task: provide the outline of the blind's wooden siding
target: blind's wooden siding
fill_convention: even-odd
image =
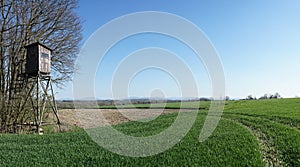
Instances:
[[[51,50],[43,45],[39,43],[36,43],[26,46],[27,52],[26,64],[25,68],[25,72],[30,75],[45,74],[50,74],[51,68]]]

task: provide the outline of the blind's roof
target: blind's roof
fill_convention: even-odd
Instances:
[[[45,45],[39,42],[35,42],[35,43],[30,44],[24,47],[26,48],[31,47],[36,45],[40,45],[49,50],[52,52],[53,50]]]

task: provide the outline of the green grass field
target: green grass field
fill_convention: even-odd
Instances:
[[[226,102],[225,109],[221,121],[211,137],[203,143],[199,143],[198,139],[200,130],[204,123],[209,106],[209,102],[201,102],[200,108],[196,102],[184,103],[183,108],[198,108],[200,109],[195,123],[187,135],[177,144],[172,148],[162,153],[150,157],[136,158],[121,156],[110,152],[100,147],[91,140],[84,130],[79,130],[75,132],[71,132],[47,134],[41,136],[35,135],[22,135],[4,134],[0,135],[0,166],[113,166],[157,166],[159,165],[178,166],[270,166],[274,165],[281,166],[300,166],[300,99],[276,99],[272,100],[240,101],[230,101]],[[127,134],[134,136],[147,136],[159,133],[171,125],[178,114],[174,113],[160,116],[156,119],[147,123],[135,122],[130,122],[116,125],[115,128]],[[165,108],[178,108],[180,103],[168,103]],[[150,105],[138,105],[139,108],[146,108]],[[151,107],[161,107],[161,104],[156,104]],[[133,106],[123,106],[124,108]]]

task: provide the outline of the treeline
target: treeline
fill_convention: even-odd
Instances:
[[[282,98],[280,94],[277,92],[274,94],[269,94],[267,93],[262,96],[258,98],[255,97],[251,95],[249,95],[244,99],[242,100],[254,100],[269,99],[277,99]]]

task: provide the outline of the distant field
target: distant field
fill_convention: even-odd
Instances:
[[[209,106],[209,102],[201,102],[199,108],[197,102],[187,102],[183,104],[183,108],[189,108],[200,109],[195,123],[189,133],[177,144],[172,148],[163,153],[149,157],[141,158],[132,158],[117,155],[106,150],[95,144],[83,130],[79,130],[75,132],[71,132],[51,134],[46,134],[42,136],[30,135],[12,135],[6,134],[0,135],[0,166],[50,166],[113,166],[141,166],[145,165],[150,166],[164,165],[173,166],[264,166],[300,166],[300,99],[276,99],[272,100],[240,101],[230,101],[226,102],[225,109],[221,120],[217,128],[211,137],[203,143],[199,143],[198,140],[200,130],[203,125]],[[156,119],[147,123],[137,122],[131,122],[115,125],[115,129],[134,136],[146,136],[156,134],[170,126],[178,114],[174,113],[160,116]],[[166,108],[178,108],[181,103],[167,103]],[[147,104],[140,104],[135,107],[144,108],[149,108]],[[163,106],[155,103],[152,107],[158,108]],[[134,106],[127,106],[123,105],[122,107],[129,108]],[[105,108],[113,107],[107,105]]]
[[[59,110],[60,109],[72,109],[76,107],[76,108],[87,109],[98,109],[96,108],[105,109],[128,108],[151,108],[149,107],[156,108],[168,108],[172,109],[174,108],[176,109],[180,107],[181,103],[181,102],[172,102],[155,101],[150,103],[150,101],[145,102],[137,100],[132,103],[134,104],[130,104],[130,101],[126,100],[122,101],[123,100],[115,102],[118,105],[112,105],[115,104],[111,101],[109,102],[101,101],[95,102],[97,101],[59,101],[57,102]],[[199,106],[199,102],[190,102],[186,101],[182,103],[183,107],[188,108],[198,108]],[[208,101],[201,101],[202,104],[206,104],[208,105],[211,103]],[[120,103],[124,103],[125,104],[120,104]]]
[[[177,102],[161,103],[143,104],[122,105],[112,106],[98,106],[98,108],[103,109],[112,109],[121,108],[119,109],[126,108],[147,108],[158,108],[175,109],[181,108],[186,109],[208,109],[210,105],[211,102],[209,101],[200,101],[202,102],[196,101],[198,102]]]

